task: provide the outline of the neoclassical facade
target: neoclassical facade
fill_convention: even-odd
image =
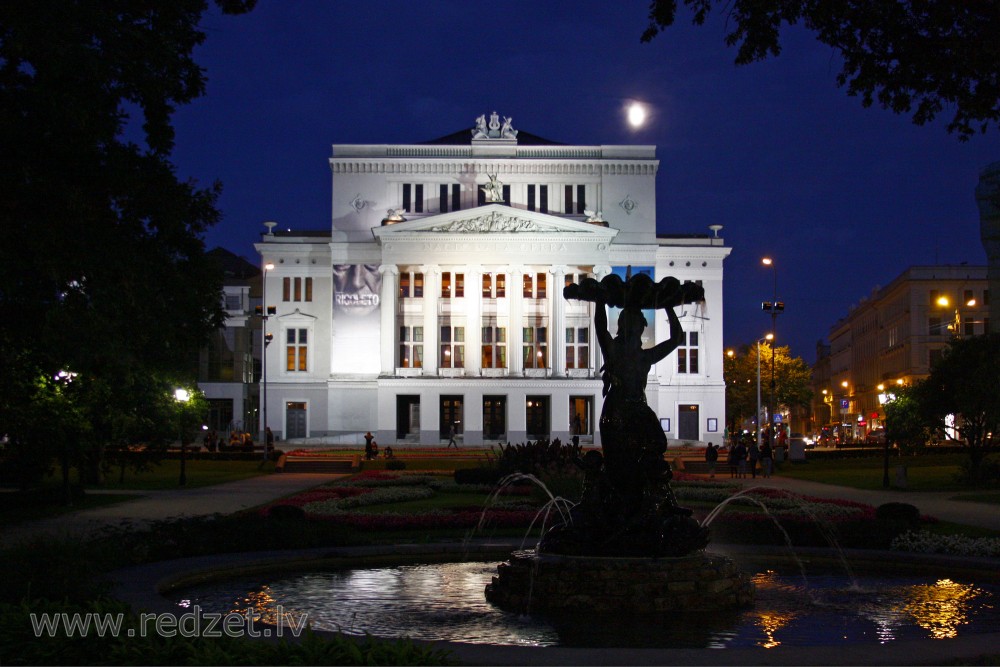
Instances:
[[[471,128],[426,143],[407,145],[334,145],[332,159],[332,219],[330,233],[275,231],[272,224],[257,246],[264,266],[266,305],[274,309],[265,326],[272,339],[266,353],[268,424],[279,437],[354,442],[368,430],[382,443],[443,444],[454,434],[468,445],[549,437],[599,443],[598,420],[602,405],[601,358],[593,328],[593,304],[564,300],[563,286],[582,277],[644,271],[657,280],[667,275],[704,284],[706,303],[677,310],[685,332],[682,346],[654,368],[648,379],[647,397],[671,440],[719,441],[725,420],[722,342],[723,263],[729,252],[715,226],[707,233],[656,234],[655,180],[659,165],[653,146],[562,145],[513,129],[511,118],[481,115]],[[665,312],[648,312],[645,344],[652,345],[669,335]]]

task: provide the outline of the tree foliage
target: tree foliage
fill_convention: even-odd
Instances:
[[[775,392],[775,411],[799,406],[808,407],[812,397],[810,367],[800,358],[791,356],[789,347],[773,347],[766,343],[760,346],[761,404],[765,407],[769,402],[772,357],[774,362]],[[742,346],[731,356],[727,356],[724,363],[724,376],[726,384],[726,408],[730,421],[735,420],[742,422],[756,414],[757,406],[757,395],[758,347],[756,343]]]
[[[894,390],[894,397],[885,403],[886,439],[887,443],[895,443],[902,449],[912,451],[920,449],[929,441],[931,422],[923,411],[919,401],[919,397],[914,387],[903,387]]]
[[[206,39],[198,24],[208,8],[207,0],[82,2],[66,0],[0,4],[0,224],[4,237],[0,252],[0,378],[0,431],[17,447],[53,446],[27,426],[31,410],[25,399],[62,370],[77,372],[72,410],[84,409],[99,441],[111,439],[102,411],[138,409],[147,388],[192,366],[198,348],[221,322],[221,273],[205,253],[201,234],[220,218],[215,205],[220,185],[203,188],[179,179],[169,158],[174,142],[172,111],[205,93],[205,74],[192,57],[193,49]],[[248,12],[255,0],[215,0],[225,13]]]
[[[1000,445],[1000,334],[983,335],[952,339],[939,362],[932,367],[930,375],[916,387],[916,391],[922,409],[938,429],[945,429],[948,416],[953,414],[961,442],[966,448],[969,455],[971,481],[979,481],[982,461]]]
[[[1000,122],[1000,11],[997,0],[845,0],[834,2],[827,0],[682,0],[694,12],[693,23],[702,25],[717,5],[727,13],[726,45],[737,47],[736,63],[740,65],[779,55],[781,30],[801,22],[819,41],[835,49],[842,57],[842,66],[836,80],[852,96],[859,96],[866,108],[876,102],[898,114],[912,114],[913,121],[921,126],[949,108],[955,112],[947,128],[963,140]],[[650,0],[649,24],[641,39],[647,42],[675,21],[678,0]]]

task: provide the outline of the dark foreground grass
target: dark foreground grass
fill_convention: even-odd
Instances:
[[[784,462],[776,474],[786,477],[862,489],[883,490],[884,460],[880,457],[857,458],[808,460],[804,463]],[[907,482],[906,491],[965,491],[969,488],[956,480],[962,464],[966,457],[961,454],[924,454],[916,456],[891,457],[889,463],[890,485],[895,483],[898,465],[906,466]]]

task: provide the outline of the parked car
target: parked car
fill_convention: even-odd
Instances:
[[[886,432],[884,428],[878,428],[870,430],[866,437],[866,444],[876,446],[884,446],[886,442]]]
[[[805,437],[802,433],[792,432],[787,441],[788,446],[790,450],[794,446],[800,446],[804,449],[808,449],[812,447],[810,440]]]

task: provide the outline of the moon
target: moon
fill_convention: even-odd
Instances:
[[[627,116],[629,124],[634,128],[639,128],[645,123],[647,116],[646,108],[641,104],[637,102],[633,102],[628,106]]]

